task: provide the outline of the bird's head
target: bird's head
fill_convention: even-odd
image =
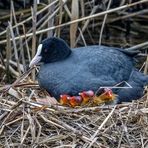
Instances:
[[[39,45],[37,49],[37,51],[34,57],[31,61],[29,67],[34,67],[32,66],[36,65],[41,62],[46,63],[50,63],[62,60],[66,58],[71,54],[71,50],[65,41],[59,38],[53,37],[49,38],[48,38],[42,41]]]
[[[63,94],[65,95],[60,95],[60,104],[63,105],[69,105],[69,101],[68,97],[71,97],[69,95]]]
[[[84,91],[79,93],[79,94],[82,98],[86,98],[89,97],[89,98],[94,96],[94,92],[91,90],[87,91]]]
[[[112,90],[108,88],[104,88],[104,91],[102,95],[104,95],[108,98],[112,98],[113,96],[113,91]]]
[[[79,96],[71,96],[73,97],[68,97],[70,104],[72,107],[79,106],[80,106],[82,102],[82,98]]]
[[[97,92],[97,96],[94,96],[93,100],[94,104],[98,104],[96,105],[103,103],[113,101],[117,96],[118,95],[114,94],[112,90],[108,88],[103,88],[99,89],[99,91]]]
[[[97,96],[105,96],[109,98],[112,97],[113,93],[113,91],[109,88],[101,88],[97,91],[96,95],[97,93]]]

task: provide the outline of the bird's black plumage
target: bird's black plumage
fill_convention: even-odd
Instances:
[[[42,42],[42,49],[40,54],[41,58],[42,56],[41,61],[45,63],[41,65],[40,70],[38,76],[39,85],[47,90],[53,97],[59,98],[60,94],[78,95],[79,92],[86,90],[91,90],[96,91],[99,87],[104,86],[112,86],[123,81],[130,81],[131,85],[135,85],[135,79],[131,76],[132,72],[137,74],[137,78],[135,78],[140,80],[136,83],[143,91],[143,87],[146,83],[141,80],[145,78],[148,82],[148,78],[141,73],[135,70],[133,57],[138,53],[134,52],[130,52],[123,49],[103,46],[93,46],[81,47],[73,49],[70,49],[68,45],[61,39],[52,37],[54,38],[49,38],[43,41]],[[118,92],[120,94],[118,102],[125,101],[121,99],[123,94],[119,89]],[[128,98],[132,98],[132,94],[128,93]],[[138,95],[133,98],[137,100]]]
[[[144,86],[148,84],[148,76],[147,76],[140,72],[135,69],[134,68],[130,76],[128,81],[127,81],[130,86],[131,84],[132,88],[128,88],[120,89],[118,93],[118,96],[116,101],[118,102],[116,103],[128,102],[134,100],[136,100],[142,97],[144,93]]]

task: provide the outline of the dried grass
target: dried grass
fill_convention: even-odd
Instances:
[[[26,79],[23,78],[14,85],[7,92],[1,89],[1,95],[0,104],[1,110],[0,123],[0,145],[4,147],[10,146],[11,147],[78,147],[132,147],[136,148],[148,146],[148,102],[146,98],[147,94],[143,99],[129,103],[119,105],[111,106],[113,105],[108,106],[84,107],[71,108],[65,107],[58,105],[48,105],[44,106],[34,101],[34,98],[43,98],[47,97],[47,94],[40,90],[37,84],[33,84],[28,82],[26,84]]]
[[[5,52],[0,54],[0,79],[1,83],[0,92],[0,147],[54,147],[58,148],[73,147],[81,147],[85,148],[92,147],[102,148],[115,147],[124,147],[144,148],[148,147],[148,93],[142,99],[129,103],[113,106],[104,106],[104,105],[93,107],[78,107],[74,109],[57,105],[41,105],[33,99],[44,98],[50,97],[46,93],[39,88],[38,84],[31,81],[30,76],[32,69],[28,70],[26,65],[30,62],[31,58],[35,51],[36,41],[39,42],[45,37],[55,35],[69,40],[72,47],[81,45],[98,44],[100,39],[100,43],[115,46],[125,47],[125,45],[130,46],[129,50],[144,49],[142,54],[147,55],[146,47],[148,47],[147,39],[143,38],[148,36],[147,27],[147,17],[148,10],[144,9],[131,13],[127,13],[126,9],[135,6],[145,4],[148,2],[147,0],[143,0],[130,4],[125,4],[124,0],[120,1],[120,6],[116,8],[112,8],[108,5],[108,9],[103,9],[99,12],[100,5],[93,5],[94,1],[88,0],[89,1],[81,0],[78,4],[78,1],[56,0],[51,0],[51,3],[38,6],[34,5],[31,12],[29,9],[15,12],[13,4],[11,2],[11,13],[4,16],[0,17],[0,21],[6,22],[9,21],[9,25],[0,33],[0,44],[4,44],[0,47],[7,50]],[[124,21],[130,18],[133,22],[131,28],[131,40],[123,39],[123,35],[127,31],[119,25],[115,25],[117,21]],[[105,24],[109,26],[111,33],[111,38],[107,41],[104,36],[104,28]],[[143,64],[144,72],[147,73],[148,59]],[[10,77],[17,80],[10,85],[3,85],[10,81]],[[138,35],[145,33],[142,39],[140,38],[137,39]],[[141,28],[140,21],[145,21]],[[32,44],[32,50],[30,50],[30,44]],[[32,18],[36,19],[37,16],[37,20],[32,21]],[[108,1],[102,1],[105,3]],[[69,36],[69,30],[71,35]],[[79,9],[79,11],[74,11]]]

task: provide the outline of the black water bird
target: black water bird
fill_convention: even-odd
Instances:
[[[134,58],[138,52],[131,52],[124,49],[96,45],[92,46],[82,47],[71,49],[70,48],[65,41],[59,38],[54,37],[48,38],[42,41],[38,47],[37,52],[35,56],[30,63],[30,67],[37,64],[37,63],[41,62],[43,63],[40,68],[38,75],[38,80],[40,87],[46,89],[50,94],[58,99],[61,94],[76,95],[80,92],[84,91],[89,90],[97,91],[101,86],[106,87],[113,86],[123,81],[129,82],[133,88],[123,89],[119,89],[114,93],[118,94],[117,103],[120,103],[126,101],[131,101],[131,99],[139,99],[143,94],[144,87],[148,82],[148,76],[143,75],[143,74],[135,69],[134,64]]]

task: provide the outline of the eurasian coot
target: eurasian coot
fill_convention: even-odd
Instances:
[[[38,79],[40,87],[44,88],[53,96],[58,99],[61,94],[76,95],[80,92],[84,91],[89,90],[97,91],[99,87],[104,86],[113,86],[120,82],[125,81],[129,82],[133,88],[124,89],[120,89],[116,92],[119,96],[117,102],[127,101],[131,101],[131,99],[137,99],[142,96],[143,87],[148,83],[148,76],[144,76],[142,73],[137,71],[134,66],[134,57],[138,52],[131,52],[123,49],[111,47],[101,46],[94,45],[94,46],[81,47],[72,49],[67,45],[65,41],[59,38],[51,37],[53,38],[48,38],[42,41],[38,47],[37,52],[35,56],[30,63],[30,67],[40,62],[44,62],[43,63],[40,68],[38,75]]]

